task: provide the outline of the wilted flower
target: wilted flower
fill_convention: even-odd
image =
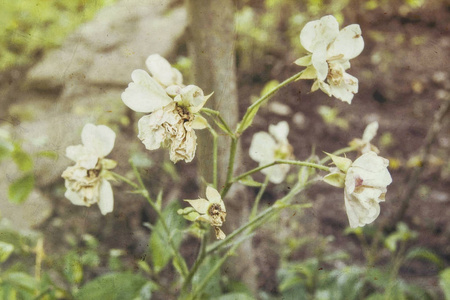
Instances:
[[[289,131],[289,126],[286,121],[282,121],[275,125],[269,125],[269,133],[265,132],[259,132],[254,135],[252,141],[249,152],[250,157],[255,161],[259,162],[259,166],[267,165],[277,160],[291,159],[293,150],[287,139]],[[284,179],[290,168],[289,164],[279,164],[263,169],[261,172],[269,177],[269,181],[276,184],[281,183]]]
[[[174,68],[161,56],[155,54],[147,57],[146,64],[152,75],[143,70],[135,70],[132,74],[133,81],[122,94],[122,101],[134,111],[139,112],[152,113],[141,118],[138,123],[139,131],[138,136],[149,150],[159,149],[162,144],[170,148],[170,159],[175,163],[180,160],[190,161],[194,158],[197,143],[194,129],[202,129],[208,127],[205,119],[197,114],[211,95],[205,96],[202,90],[194,85],[182,86],[182,77],[180,72]]]
[[[358,56],[362,51],[364,47],[364,42],[361,34],[361,30],[359,24],[353,24],[346,27],[339,31],[339,24],[333,16],[329,15],[323,17],[319,20],[308,22],[302,30],[300,34],[300,41],[303,46],[310,54],[297,60],[295,63],[299,65],[308,67],[300,78],[311,79],[316,79],[311,90],[315,91],[319,88],[330,96],[334,96],[342,101],[350,103],[354,94],[358,92],[358,79],[348,74],[344,71],[350,68],[350,64],[349,60]]]
[[[185,200],[195,209],[198,214],[194,220],[210,223],[209,224],[214,227],[217,239],[224,239],[225,235],[220,228],[225,221],[226,215],[226,209],[223,201],[218,191],[213,188],[208,186],[206,190],[206,196],[207,200],[202,198],[194,200]]]
[[[362,138],[363,139],[356,138],[354,139],[349,143],[351,147],[355,147],[356,148],[363,154],[372,151],[378,154],[379,153],[379,149],[375,146],[370,143],[375,136],[376,136],[379,125],[377,121],[375,121],[369,124],[368,124],[364,131]]]
[[[324,181],[332,185],[340,187],[344,187],[345,206],[350,225],[353,228],[372,223],[377,218],[380,213],[380,202],[385,201],[385,195],[387,191],[387,186],[393,181],[388,170],[389,161],[383,157],[379,157],[375,152],[369,151],[358,158],[352,163],[350,159],[329,155],[339,170],[333,170],[331,174],[325,176]]]
[[[82,131],[82,145],[70,146],[66,148],[66,156],[77,163],[73,166],[69,166],[63,173],[62,176],[65,180],[65,186],[67,190],[64,195],[75,205],[90,206],[95,203],[97,203],[103,215],[113,211],[113,192],[110,184],[107,180],[111,176],[107,170],[116,167],[116,162],[103,158],[112,151],[115,140],[115,134],[108,126],[100,125],[86,124]]]

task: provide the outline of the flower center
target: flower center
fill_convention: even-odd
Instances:
[[[211,225],[217,226],[221,226],[225,220],[226,212],[222,211],[222,209],[221,205],[217,203],[214,203],[210,205],[208,209],[208,215],[212,218],[213,222],[213,224]]]
[[[176,110],[183,121],[183,122],[187,122],[192,120],[193,119],[193,115],[189,112],[188,108],[184,106],[176,105]]]
[[[288,159],[291,157],[293,150],[291,145],[287,144],[283,144],[276,148],[274,155],[275,159]]]

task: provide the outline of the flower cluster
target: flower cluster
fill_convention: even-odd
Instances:
[[[295,64],[308,67],[300,78],[315,80],[311,90],[315,91],[319,88],[329,96],[333,96],[341,100],[350,104],[354,94],[358,92],[358,79],[345,72],[350,68],[349,60],[358,56],[362,51],[364,47],[364,43],[359,25],[355,24],[350,25],[339,31],[339,24],[333,16],[329,15],[323,17],[319,20],[308,22],[302,30],[300,34],[300,41],[302,45],[310,54],[297,60]]]
[[[283,160],[292,158],[293,150],[287,139],[289,131],[289,126],[286,121],[282,121],[275,125],[269,125],[269,133],[265,132],[258,132],[253,137],[249,151],[249,154],[252,159],[259,162],[259,166],[267,165],[277,160]],[[279,164],[264,169],[260,172],[267,175],[270,182],[277,184],[281,183],[284,179],[289,171],[290,167],[288,164]]]
[[[70,146],[66,149],[66,156],[70,159],[76,162],[74,166],[70,166],[63,172],[62,176],[65,180],[65,187],[67,188],[65,195],[74,205],[89,206],[97,202],[102,214],[104,215],[113,211],[113,192],[110,183],[106,180],[111,177],[107,171],[116,166],[116,162],[103,158],[112,151],[115,140],[115,134],[108,126],[100,125],[86,124],[82,131],[82,145]]]
[[[147,58],[146,65],[151,74],[139,69],[132,72],[132,81],[122,95],[122,100],[128,107],[137,112],[152,113],[142,117],[138,123],[139,132],[138,137],[148,150],[155,150],[166,144],[170,149],[170,159],[175,163],[181,160],[188,162],[192,161],[195,155],[196,145],[196,135],[194,129],[202,129],[208,127],[205,119],[197,114],[211,95],[205,96],[202,89],[194,85],[183,86],[181,73],[170,65],[165,59],[157,54],[153,54]]]
[[[332,185],[344,188],[345,206],[350,225],[353,228],[372,223],[380,215],[380,202],[385,201],[385,197],[387,190],[387,186],[393,181],[387,168],[389,164],[389,160],[378,156],[374,151],[368,151],[353,162],[350,159],[328,154],[331,158],[337,167],[331,173],[324,177],[324,181]]]

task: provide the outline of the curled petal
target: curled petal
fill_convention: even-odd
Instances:
[[[206,196],[210,203],[218,203],[223,202],[221,196],[217,190],[212,187],[208,186],[206,189]]]
[[[343,76],[343,80],[341,80],[339,84],[330,84],[330,91],[332,95],[338,99],[339,99],[350,104],[354,96],[358,91],[358,79],[355,77],[344,72]]]
[[[159,110],[149,115],[143,116],[138,122],[139,133],[138,137],[142,142],[148,150],[154,150],[160,148],[161,144],[165,140],[167,135],[165,129],[161,126],[155,120],[162,118],[163,110]]]
[[[369,142],[376,136],[379,125],[377,121],[375,121],[371,123],[365,128],[362,139],[363,141],[368,143]]]
[[[90,149],[99,157],[103,157],[109,154],[113,150],[116,135],[115,132],[108,127],[104,125],[100,125],[96,126],[92,124],[86,124],[83,129],[81,135],[83,144],[86,148]]]
[[[70,200],[72,204],[79,206],[89,206],[84,202],[82,197],[77,193],[69,189],[67,189],[65,193],[65,197]]]
[[[361,27],[357,24],[352,24],[342,29],[339,33],[336,38],[330,46],[327,54],[328,58],[337,57],[344,60],[349,60],[358,56],[362,51],[364,47],[364,41],[361,35]]]
[[[203,117],[199,115],[194,115],[194,120],[192,122],[192,129],[204,129],[208,127],[208,123],[206,119]]]
[[[137,112],[152,112],[172,102],[172,100],[166,93],[162,86],[155,81],[146,71],[138,69],[133,71],[132,76],[133,83],[131,82],[121,96],[123,101],[128,107]]]
[[[350,225],[350,227],[354,228],[366,225],[371,223],[379,216],[380,212],[380,208],[379,204],[377,200],[380,197],[381,193],[374,189],[366,189],[367,193],[364,195],[349,194],[345,193],[345,206]]]
[[[114,201],[112,188],[110,184],[107,180],[103,179],[100,185],[99,198],[98,205],[102,214],[105,215],[113,211]]]

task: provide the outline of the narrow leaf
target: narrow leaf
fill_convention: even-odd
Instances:
[[[22,203],[26,200],[33,189],[34,187],[34,175],[31,173],[29,173],[24,176],[11,183],[9,187],[8,195],[10,202],[18,204]]]

